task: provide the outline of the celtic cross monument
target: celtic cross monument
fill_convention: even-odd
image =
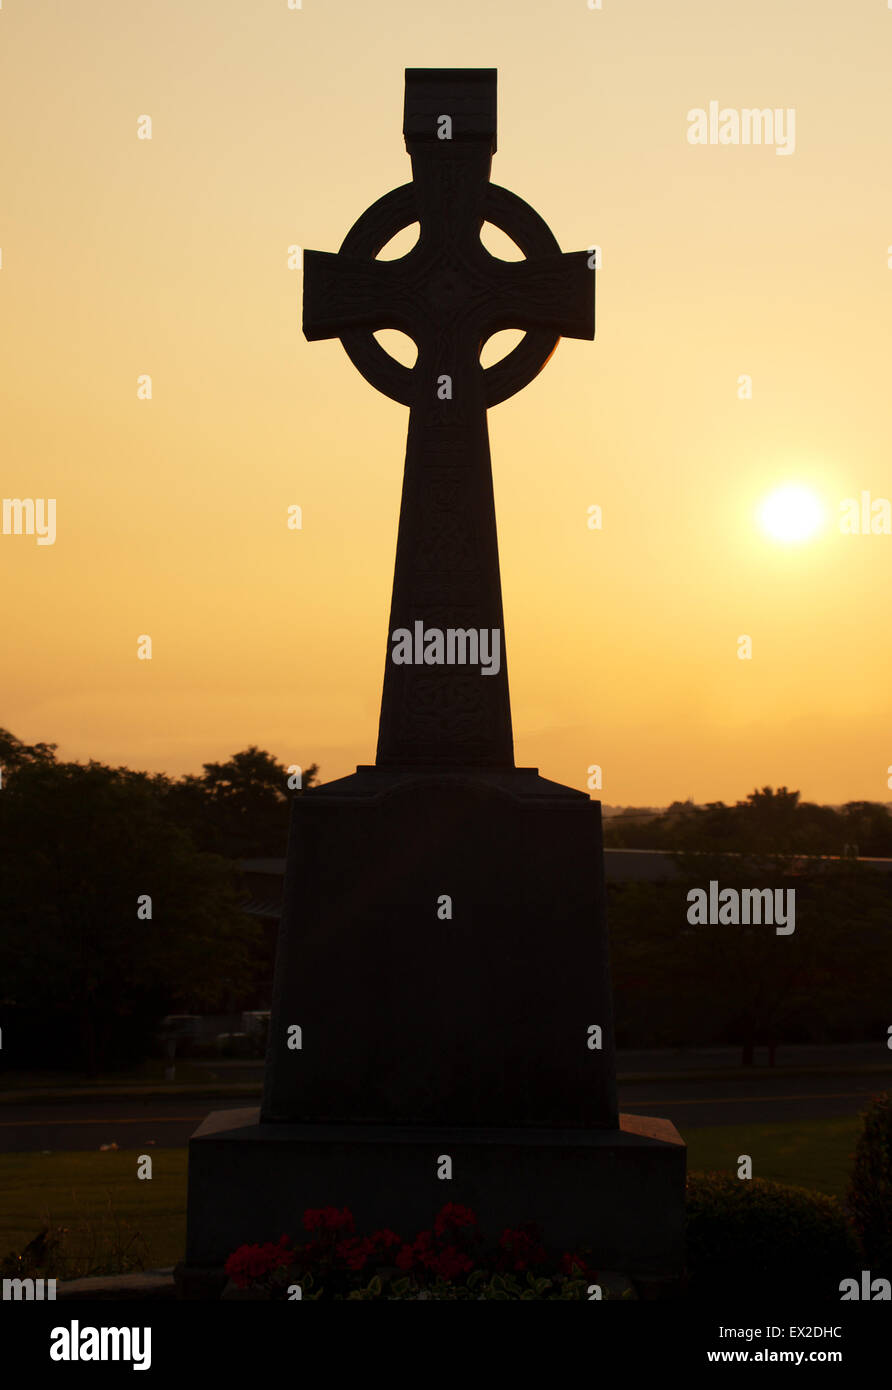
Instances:
[[[186,1272],[198,1282],[236,1247],[297,1231],[305,1207],[350,1206],[360,1230],[388,1227],[414,1236],[446,1201],[472,1206],[489,1231],[536,1220],[552,1250],[592,1248],[600,1265],[670,1288],[682,1265],[684,1146],[669,1121],[618,1114],[599,802],[514,763],[487,411],[526,386],[548,361],[561,336],[594,337],[594,275],[587,252],[563,254],[546,224],[525,202],[488,180],[496,141],[496,71],[407,70],[403,130],[414,177],[361,214],[336,254],[305,253],[303,327],[308,340],[338,336],[354,365],[372,385],[410,410],[376,762],[294,798],[262,1109],[212,1113],[191,1140]],[[410,335],[418,351],[413,369],[391,359],[373,335],[388,327]],[[479,231],[489,221],[513,239],[526,259],[504,263],[484,249]],[[522,342],[494,367],[481,367],[480,349],[494,332],[523,329]],[[395,234],[417,221],[419,239],[400,260],[375,259]]]

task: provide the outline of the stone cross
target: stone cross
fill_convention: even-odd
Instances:
[[[414,180],[384,196],[359,217],[336,254],[307,251],[304,260],[303,332],[309,341],[338,336],[355,366],[372,385],[410,410],[386,665],[376,765],[420,769],[468,767],[514,768],[494,499],[486,411],[528,385],[551,356],[561,336],[594,338],[594,274],[588,253],[563,254],[544,220],[525,201],[488,181],[496,140],[496,69],[406,70],[404,133]],[[390,327],[409,335],[418,350],[414,369],[401,365],[380,346],[373,333]],[[479,356],[488,337],[503,329],[525,329],[525,337],[502,361],[484,370]],[[479,239],[485,221],[505,231],[528,259],[508,263],[492,256]],[[394,234],[418,222],[419,238],[407,255],[392,261],[375,259]]]
[[[339,336],[355,365],[377,388],[411,408],[377,762],[294,797],[261,1111],[216,1111],[190,1141],[185,1293],[240,1245],[296,1228],[305,1208],[350,1207],[360,1231],[427,1229],[445,1200],[473,1207],[486,1231],[537,1221],[555,1268],[562,1251],[589,1251],[594,1268],[625,1271],[634,1281],[679,1280],[684,1261],[685,1146],[668,1120],[618,1114],[600,808],[587,794],[514,767],[486,410],[530,382],[564,333],[593,336],[594,278],[586,253],[565,257],[537,213],[488,181],[495,136],[495,72],[409,70],[406,81],[405,129],[414,181],[380,200],[359,219],[337,255],[306,253],[304,325],[308,338]],[[388,358],[373,333],[398,328],[413,337],[419,354],[413,371]],[[527,336],[502,362],[484,371],[479,352],[489,334],[512,326]],[[528,259],[507,263],[488,255],[478,236],[486,220],[505,230]],[[375,259],[393,235],[415,221],[421,225],[417,244],[399,261]]]

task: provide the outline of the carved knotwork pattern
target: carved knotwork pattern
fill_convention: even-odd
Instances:
[[[433,570],[468,573],[478,568],[474,531],[468,524],[467,479],[455,470],[439,469],[425,473],[421,503],[422,524],[413,555],[413,569],[423,572]]]
[[[412,576],[410,597],[411,608],[423,616],[428,625],[434,625],[427,616],[438,605],[442,605],[445,598],[449,599],[448,621],[437,625],[444,627],[481,626],[477,621],[464,621],[458,615],[465,609],[476,613],[479,607],[480,588],[479,572],[475,567],[464,572],[436,570],[425,571],[416,569]]]
[[[417,672],[413,681],[406,684],[403,710],[402,733],[407,740],[417,745],[419,741],[436,752],[445,744],[458,745],[465,751],[471,750],[477,742],[486,741],[492,717],[492,699],[487,699],[485,688],[488,678],[480,675],[479,671],[458,671],[454,668],[440,667],[430,673]]]

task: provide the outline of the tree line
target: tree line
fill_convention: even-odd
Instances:
[[[611,847],[694,852],[755,852],[782,855],[892,857],[892,803],[852,801],[838,808],[801,801],[799,792],[782,787],[757,789],[731,806],[719,801],[697,806],[693,801],[675,801],[664,811],[630,807],[604,818],[604,844]]]
[[[75,1067],[92,1073],[141,1061],[149,1051],[159,1019],[170,1012],[227,1012],[266,1006],[271,986],[275,931],[244,912],[246,894],[236,862],[243,857],[285,854],[291,797],[287,769],[268,753],[252,746],[222,763],[208,762],[200,774],[175,778],[101,764],[60,761],[53,743],[27,744],[0,729],[0,1025],[4,1030],[4,1061],[14,1066]],[[312,786],[318,771],[314,764],[303,771],[302,788]]]
[[[277,926],[246,913],[247,892],[237,861],[254,857],[285,857],[291,799],[287,767],[254,745],[183,778],[59,759],[52,743],[29,745],[0,729],[0,1019],[5,1063],[25,1069],[72,1067],[92,1073],[135,1064],[149,1055],[158,1021],[168,1013],[221,1013],[269,1007]],[[760,1043],[772,1049],[785,1042],[885,1039],[892,980],[890,937],[892,875],[873,872],[852,856],[892,854],[889,811],[881,804],[854,802],[839,810],[800,803],[797,791],[760,789],[734,806],[677,803],[655,818],[614,817],[605,822],[607,844],[670,850],[676,855],[677,878],[661,883],[610,882],[608,916],[618,1043],[633,1048],[735,1043],[747,1063]],[[782,938],[765,926],[692,925],[687,919],[687,891],[715,879],[724,887],[796,887],[796,931]],[[319,771],[314,763],[303,770],[302,789],[314,786]],[[803,855],[842,854],[843,859],[805,861]]]

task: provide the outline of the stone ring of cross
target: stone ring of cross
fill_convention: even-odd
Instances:
[[[338,254],[357,260],[373,260],[397,233],[419,221],[414,184],[406,184],[383,196],[360,216],[345,238]],[[502,187],[488,183],[483,204],[483,222],[493,224],[511,238],[527,258],[562,255],[559,244],[544,219],[522,199]],[[502,402],[528,385],[550,359],[561,336],[551,328],[528,328],[519,344],[500,361],[484,370],[485,401],[487,408]],[[379,343],[370,329],[349,327],[338,335],[355,368],[378,390],[402,404],[410,407],[415,397],[415,370],[398,362]],[[460,296],[465,286],[459,265],[451,274],[448,269],[440,272],[433,284],[427,283],[427,294],[440,301]],[[488,256],[485,248],[478,242],[481,251]]]

